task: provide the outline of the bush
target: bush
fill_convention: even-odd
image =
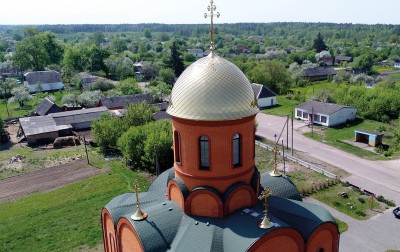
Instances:
[[[358,200],[360,203],[364,204],[366,202],[364,198],[359,197]]]
[[[393,207],[395,206],[395,202],[391,200],[386,199],[381,195],[377,196],[376,199],[380,202],[387,204],[389,207]]]
[[[90,90],[94,90],[107,91],[114,88],[115,87],[114,84],[107,80],[99,80],[94,83],[90,85]]]
[[[365,217],[366,215],[366,213],[362,211],[358,210],[356,210],[355,214],[359,216]]]

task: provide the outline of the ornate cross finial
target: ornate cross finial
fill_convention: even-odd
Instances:
[[[135,214],[131,215],[131,218],[134,220],[142,220],[146,218],[147,218],[147,214],[142,212],[140,208],[139,195],[140,189],[139,184],[137,180],[138,179],[136,179],[133,184],[135,190],[136,198],[136,206],[137,208]]]
[[[267,229],[273,227],[273,223],[269,220],[268,215],[268,198],[273,195],[273,192],[267,187],[265,187],[263,192],[262,192],[258,198],[260,200],[264,200],[264,217],[261,223],[259,223],[259,227],[263,229]]]
[[[278,148],[276,144],[275,145],[273,149],[274,157],[274,168],[272,172],[270,172],[270,175],[274,177],[278,177],[282,175],[281,174],[277,168],[277,157],[279,150],[278,152]]]
[[[215,15],[217,18],[219,18],[220,14],[218,11],[216,14],[214,14],[215,9],[216,11],[216,7],[213,3],[213,0],[211,0],[210,3],[210,4],[207,9],[209,12],[210,13],[205,13],[204,16],[206,18],[210,17],[211,18],[210,33],[210,49],[212,57],[214,56],[214,52],[215,48],[214,43],[214,32],[215,32],[214,28],[214,24],[213,19]]]

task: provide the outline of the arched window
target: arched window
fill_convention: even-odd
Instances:
[[[199,140],[200,148],[200,169],[203,170],[209,170],[210,162],[209,143],[208,137],[204,136],[201,136]]]
[[[174,132],[174,148],[175,162],[180,163],[181,161],[181,155],[180,140],[180,136],[179,132],[175,131]]]
[[[241,142],[240,140],[240,136],[239,134],[235,134],[233,138],[233,163],[234,167],[239,167],[241,164],[240,152],[241,146],[240,147]]]

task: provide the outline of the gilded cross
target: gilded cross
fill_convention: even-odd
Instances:
[[[274,158],[273,171],[269,174],[274,177],[278,177],[281,176],[281,175],[277,168],[277,156],[279,152],[278,149],[277,145],[275,143],[275,146],[272,151],[274,154]]]
[[[267,187],[265,187],[263,192],[262,192],[258,198],[260,200],[264,200],[264,204],[265,208],[263,212],[264,212],[264,217],[261,223],[258,224],[259,227],[263,229],[268,229],[274,226],[274,224],[269,220],[268,215],[268,198],[272,195],[273,195],[272,191]]]
[[[138,179],[136,179],[133,184],[135,190],[136,196],[137,208],[140,208],[139,195],[140,189],[139,184],[137,180]]]
[[[264,200],[264,206],[265,208],[263,212],[264,212],[264,216],[267,216],[268,208],[268,198],[273,195],[272,191],[267,187],[265,187],[263,192],[262,192],[258,198],[260,200]]]
[[[204,16],[206,18],[210,17],[211,18],[210,33],[210,47],[211,55],[214,56],[214,49],[215,51],[214,42],[214,32],[215,32],[214,28],[214,24],[213,20],[214,16],[218,18],[219,18],[220,14],[219,12],[216,12],[216,14],[214,14],[215,9],[216,11],[216,7],[213,3],[213,0],[211,0],[210,3],[210,4],[207,9],[209,12],[210,13],[205,13]]]

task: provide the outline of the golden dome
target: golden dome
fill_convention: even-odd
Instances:
[[[239,119],[253,115],[259,111],[253,90],[249,81],[240,69],[230,62],[218,56],[210,54],[210,55],[197,61],[188,67],[181,75],[175,84],[171,94],[170,103],[167,113],[175,117],[203,121],[218,121]]]

